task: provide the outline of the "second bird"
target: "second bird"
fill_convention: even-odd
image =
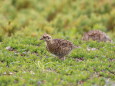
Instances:
[[[44,34],[41,38],[40,40],[44,40],[46,43],[46,49],[51,53],[59,57],[59,58],[64,60],[66,55],[67,55],[75,48],[76,48],[78,47],[74,45],[74,44],[67,40],[61,39],[52,39],[52,37],[48,34]]]

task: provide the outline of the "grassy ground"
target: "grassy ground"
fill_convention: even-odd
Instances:
[[[0,2],[0,7],[1,5],[0,12],[0,27],[0,86],[114,86],[115,84],[115,43],[108,43],[92,41],[86,42],[81,40],[83,33],[90,30],[94,29],[98,29],[103,31],[107,33],[114,42],[115,40],[115,15],[114,17],[115,11],[115,1],[113,0],[109,1],[105,0],[100,1],[86,0],[54,0],[4,0]],[[38,39],[46,32],[50,34],[55,38],[59,38],[69,40],[76,45],[82,47],[72,51],[72,53],[68,56],[66,60],[63,61],[57,58],[46,51],[45,47],[45,43]]]

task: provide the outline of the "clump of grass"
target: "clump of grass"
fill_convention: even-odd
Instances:
[[[38,46],[37,43],[41,42],[35,38],[33,38],[29,37],[25,39],[24,37],[19,39],[18,35],[17,37],[15,36],[16,37],[6,38],[0,46],[1,50],[2,49],[0,56],[0,74],[1,76],[0,81],[0,85],[7,85],[11,84],[16,85],[14,84],[23,85],[36,85],[40,84],[45,86],[46,85],[68,85],[66,86],[73,85],[92,85],[94,84],[103,86],[104,84],[105,86],[105,78],[109,78],[112,80],[114,80],[114,58],[115,60],[114,53],[114,44],[108,43],[101,43],[91,41],[89,42],[77,42],[77,40],[75,41],[79,46],[80,44],[81,48],[76,49],[69,55],[65,61],[62,61],[54,56],[50,55],[51,54],[47,52],[44,46],[44,44],[42,44]],[[13,51],[9,51],[5,49],[7,46],[11,46],[14,50]],[[93,51],[93,50],[88,51],[87,48],[95,48],[97,49]],[[6,77],[7,75],[7,79],[5,79]]]
[[[14,34],[16,30],[16,25],[12,22],[10,21],[6,24],[8,25],[1,25],[1,29],[3,30],[3,34],[5,34],[10,37],[10,36]]]

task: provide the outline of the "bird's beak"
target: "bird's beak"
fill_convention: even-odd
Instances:
[[[40,38],[40,40],[43,40],[43,38]]]

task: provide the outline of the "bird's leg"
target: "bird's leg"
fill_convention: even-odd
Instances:
[[[58,57],[62,60],[65,60],[65,57]]]

